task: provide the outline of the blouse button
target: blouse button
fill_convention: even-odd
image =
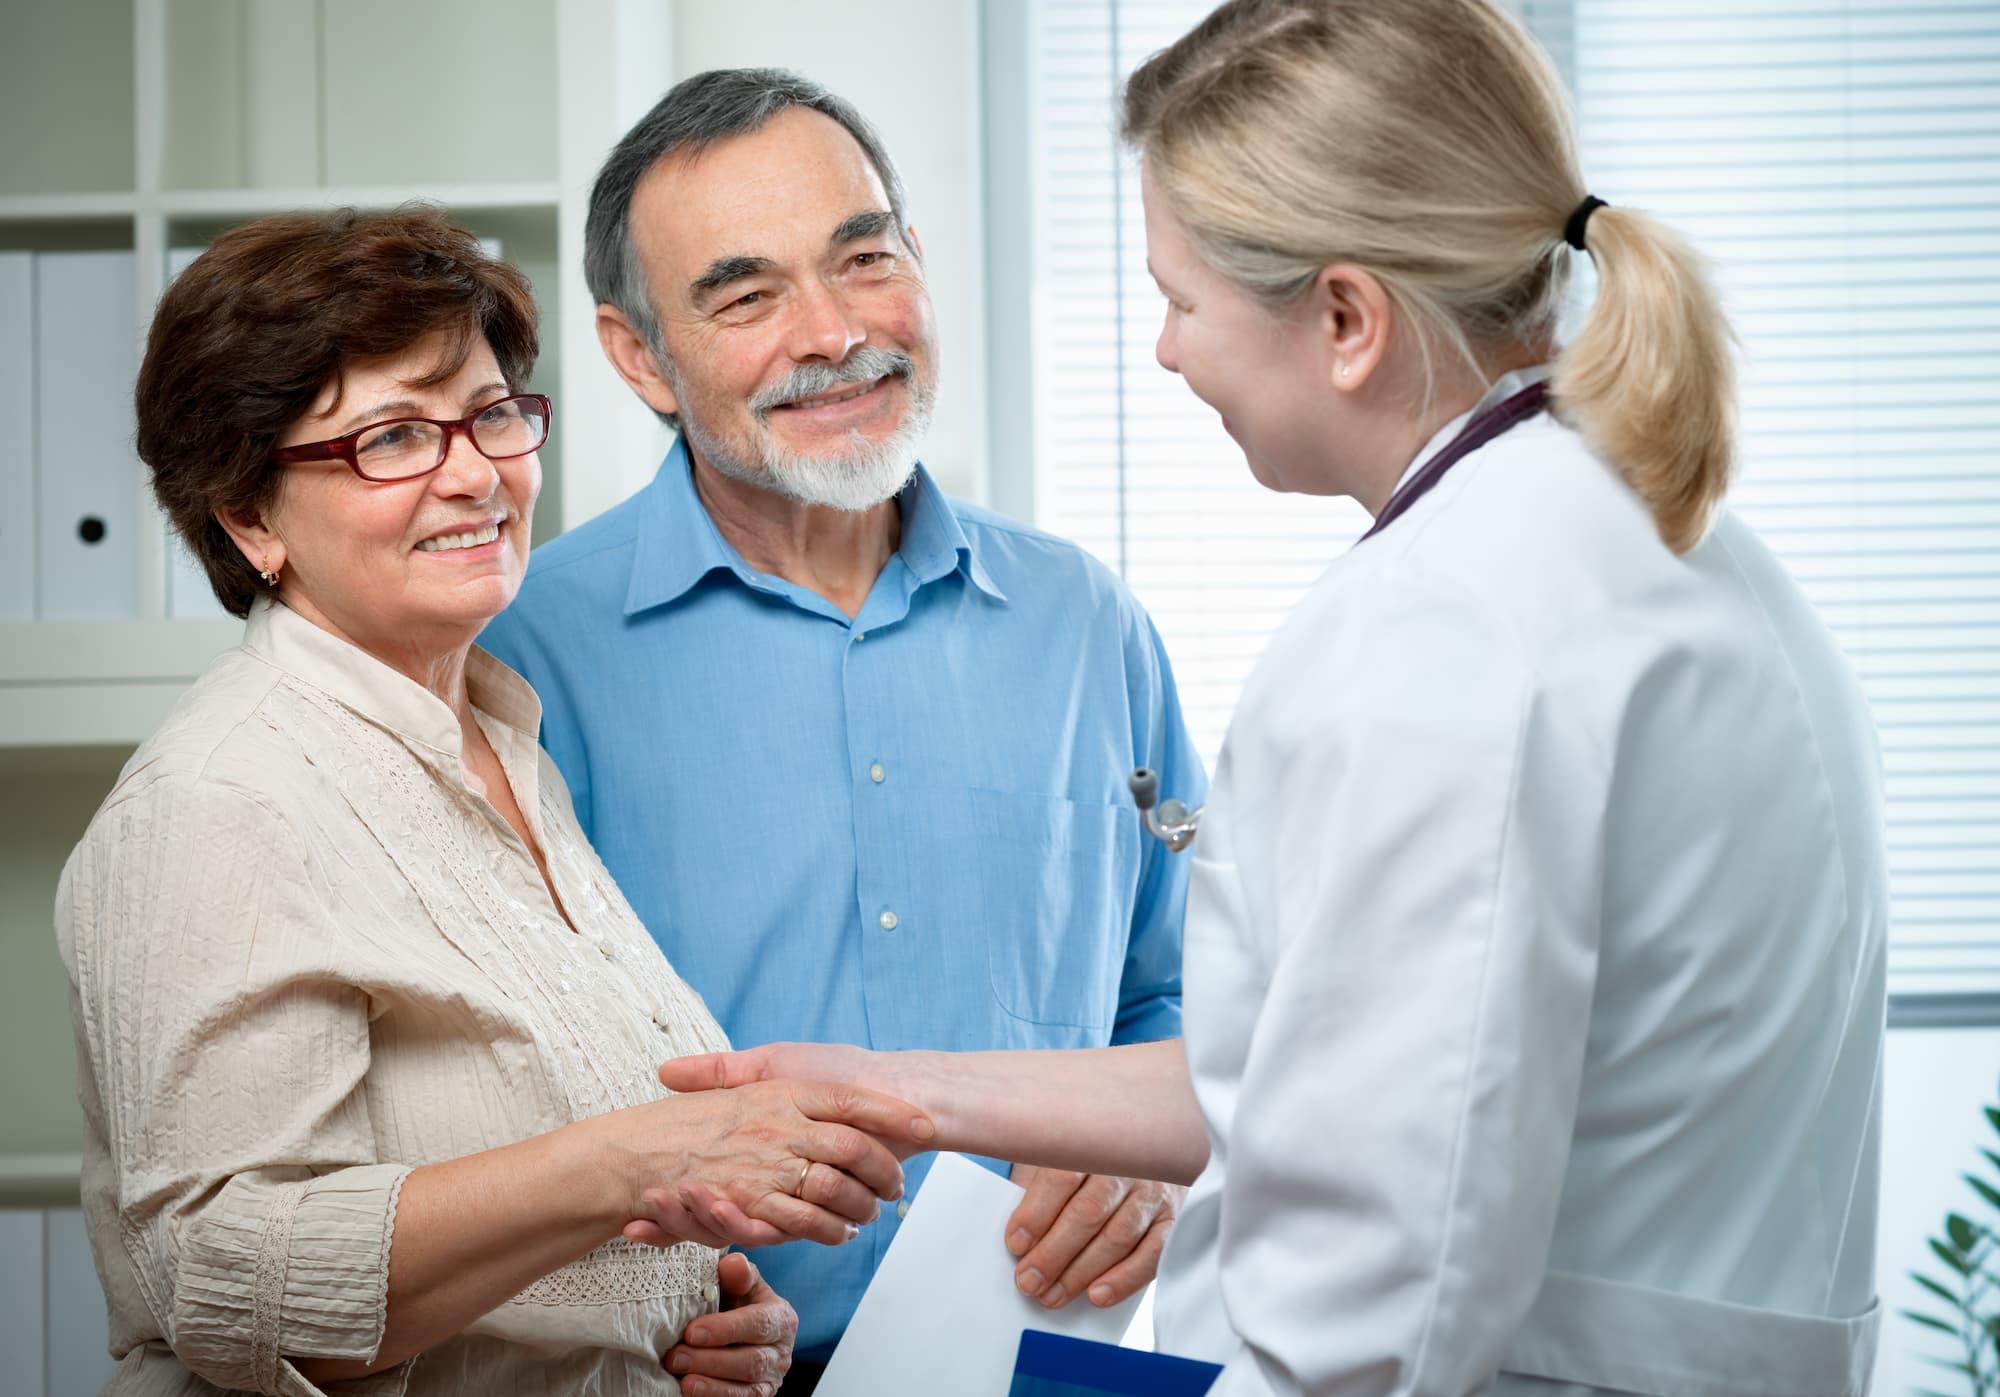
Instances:
[[[608,961],[616,960],[616,950],[612,943],[607,939],[597,941],[597,947],[604,959]]]
[[[655,1011],[651,1017],[653,1024],[662,1032],[669,1032],[672,1026],[662,1011]]]
[[[712,1308],[719,1305],[719,1287],[715,1282],[711,1281],[704,1284],[702,1294],[705,1303]]]

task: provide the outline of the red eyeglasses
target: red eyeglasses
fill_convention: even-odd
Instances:
[[[363,479],[383,484],[412,479],[437,471],[446,460],[454,433],[463,432],[482,455],[493,461],[518,457],[538,450],[548,439],[552,416],[551,399],[539,394],[519,394],[490,403],[456,421],[406,417],[373,423],[332,439],[290,446],[275,451],[270,458],[276,465],[339,459]]]

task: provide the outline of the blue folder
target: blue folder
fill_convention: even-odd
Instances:
[[[1135,1350],[1027,1329],[1021,1336],[1009,1397],[1203,1397],[1223,1370],[1218,1365],[1141,1350]]]

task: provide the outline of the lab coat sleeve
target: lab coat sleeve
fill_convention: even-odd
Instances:
[[[1187,889],[1188,859],[1173,855],[1161,841],[1140,834],[1140,868],[1120,985],[1120,1001],[1112,1041],[1119,1044],[1151,1041],[1179,1036],[1182,1030],[1182,933]],[[1135,747],[1133,765],[1145,765],[1160,774],[1162,791],[1193,806],[1205,799],[1207,784],[1205,767],[1187,730],[1169,660],[1156,629],[1141,612],[1126,645]],[[1130,827],[1139,826],[1135,812]]]
[[[280,817],[254,794],[177,777],[152,781],[101,810],[66,869],[58,898],[57,929],[71,977],[83,1071],[93,1080],[116,1181],[117,1232],[158,1328],[190,1371],[222,1388],[303,1397],[321,1392],[294,1367],[296,1357],[372,1360],[383,1337],[394,1213],[407,1166],[377,1159],[362,1083],[371,1057],[366,996],[329,972],[339,935],[315,910],[306,858]],[[408,1380],[408,1363],[336,1391],[400,1393]]]
[[[1457,1397],[1488,1388],[1544,1274],[1574,1120],[1594,983],[1599,928],[1601,823],[1610,773],[1589,720],[1493,613],[1451,583],[1379,580],[1300,658],[1254,732],[1231,731],[1245,765],[1235,786],[1241,802],[1268,800],[1262,848],[1237,840],[1235,876],[1263,923],[1231,930],[1268,969],[1234,1112],[1219,1237],[1222,1298],[1243,1347],[1229,1364],[1218,1395]]]

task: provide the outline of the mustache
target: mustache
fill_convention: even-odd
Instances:
[[[893,375],[907,380],[913,378],[916,367],[912,356],[899,350],[860,346],[838,365],[811,363],[797,365],[782,381],[759,390],[749,398],[749,408],[760,417],[772,410],[800,399],[830,392],[846,385],[863,383]]]

